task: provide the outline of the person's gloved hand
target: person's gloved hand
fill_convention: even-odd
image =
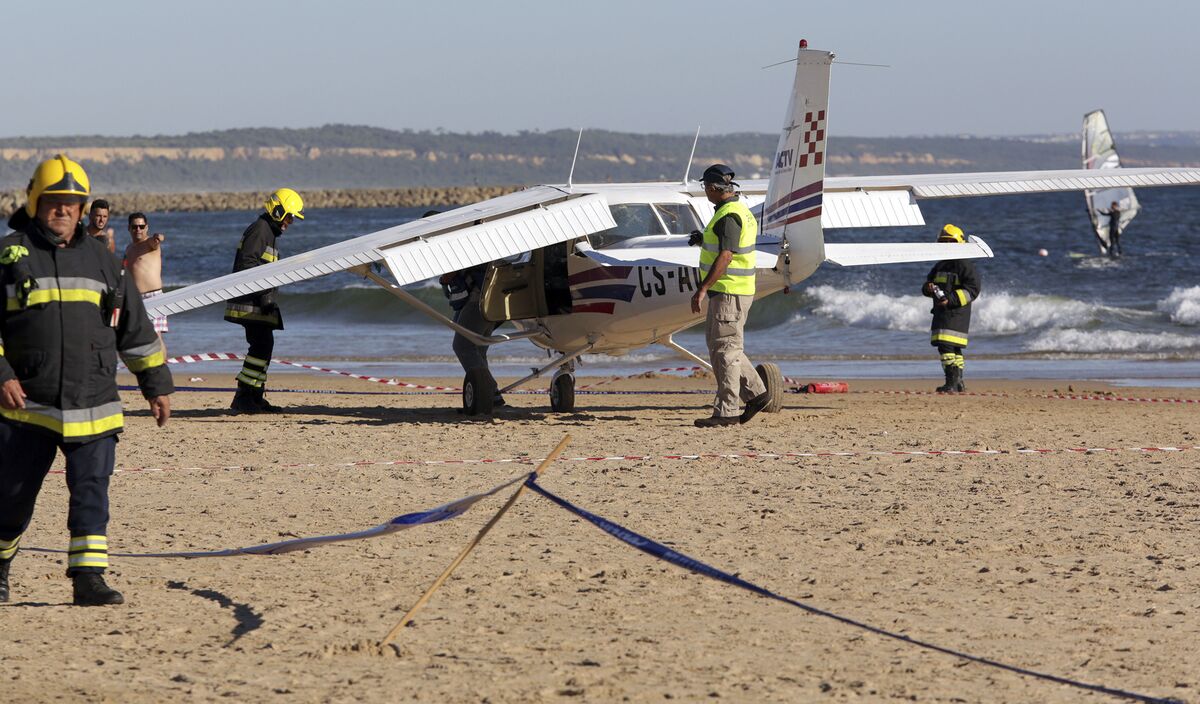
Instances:
[[[689,246],[696,246],[701,244],[703,240],[703,233],[698,230],[692,230],[689,236],[688,243]]]

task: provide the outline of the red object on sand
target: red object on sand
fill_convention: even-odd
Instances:
[[[807,393],[848,393],[849,388],[847,382],[812,382],[807,385],[806,389]]]

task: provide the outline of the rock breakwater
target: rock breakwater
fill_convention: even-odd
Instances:
[[[462,187],[427,187],[384,189],[350,189],[318,190],[300,189],[306,208],[440,207],[464,205],[496,197],[519,190],[519,186],[466,186]],[[143,192],[119,193],[95,193],[94,197],[109,200],[115,213],[141,212],[194,212],[260,209],[269,192],[254,192],[147,193]],[[6,218],[25,202],[25,193],[17,191],[0,193],[0,215]]]

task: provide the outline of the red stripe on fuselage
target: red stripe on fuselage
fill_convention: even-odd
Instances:
[[[823,181],[818,181],[814,183],[797,190],[781,198],[769,207],[764,209],[764,213],[769,213],[792,201],[812,194],[821,191],[823,186]]]
[[[821,206],[817,206],[816,208],[792,217],[784,221],[783,225],[790,224],[809,219],[820,215],[822,210]]]
[[[614,314],[615,302],[594,302],[596,303],[578,304],[572,305],[572,313],[593,313]]]
[[[608,280],[623,280],[628,277],[632,269],[630,266],[604,266],[600,266],[570,275],[568,281],[569,285],[575,285],[593,281]]]

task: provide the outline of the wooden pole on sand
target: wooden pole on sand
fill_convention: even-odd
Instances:
[[[417,611],[429,600],[432,595],[449,577],[454,570],[462,563],[473,548],[477,546],[491,529],[516,502],[526,489],[523,482],[506,502],[463,549],[437,579],[380,642],[380,647],[387,646],[412,619]],[[540,477],[542,473],[558,456],[570,441],[570,436],[568,433],[540,464],[534,472],[535,477]]]

